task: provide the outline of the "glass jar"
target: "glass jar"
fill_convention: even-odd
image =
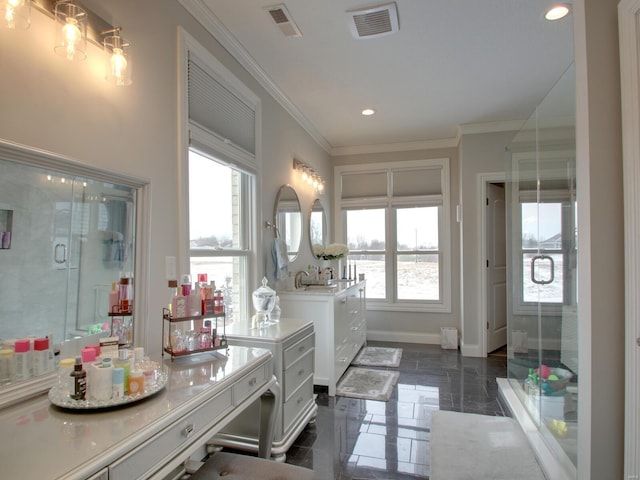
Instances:
[[[268,319],[268,317],[274,307],[276,299],[276,292],[268,286],[268,281],[265,276],[262,281],[262,286],[257,289],[252,293],[253,305],[256,311],[254,318],[254,322],[255,328],[259,328],[263,327]]]

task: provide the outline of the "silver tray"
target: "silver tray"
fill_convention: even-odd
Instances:
[[[73,400],[70,396],[59,392],[57,386],[54,386],[49,390],[48,397],[51,403],[56,406],[67,409],[82,410],[101,409],[117,407],[128,404],[137,402],[153,395],[165,387],[168,379],[167,372],[158,372],[155,386],[145,389],[144,393],[132,395],[127,395],[122,398],[106,400]]]

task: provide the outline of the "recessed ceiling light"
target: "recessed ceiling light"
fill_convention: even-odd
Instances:
[[[546,12],[545,17],[546,19],[551,21],[556,20],[563,18],[569,14],[570,10],[570,6],[567,4],[558,4],[553,6]]]
[[[367,116],[369,116],[375,114],[375,110],[370,108],[367,108],[361,111],[362,115]]]

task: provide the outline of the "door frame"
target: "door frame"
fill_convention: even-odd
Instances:
[[[638,44],[640,37],[640,28],[638,24],[640,13],[640,0],[622,0],[618,6],[620,46],[622,130],[624,184],[625,262],[625,385],[625,478],[637,478],[640,473],[640,414],[640,383],[638,379],[640,372],[640,302],[636,297],[640,280],[640,240],[637,233],[640,228],[640,157],[640,72],[640,48]]]
[[[477,218],[481,220],[478,230],[477,244],[479,245],[478,258],[480,263],[478,273],[478,292],[479,304],[478,327],[480,334],[481,357],[488,357],[487,344],[487,331],[486,327],[487,319],[487,294],[488,290],[485,265],[487,247],[486,242],[487,214],[486,216],[485,200],[487,196],[487,184],[494,183],[506,182],[506,172],[493,172],[491,173],[481,173],[477,175],[477,190],[479,194],[477,202]]]

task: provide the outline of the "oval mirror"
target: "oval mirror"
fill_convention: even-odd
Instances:
[[[276,227],[276,234],[286,243],[289,260],[292,261],[297,257],[300,247],[302,235],[302,214],[298,196],[294,189],[289,185],[282,185],[279,190],[276,197],[274,211],[274,223]]]
[[[309,234],[311,250],[315,254],[320,248],[324,249],[327,237],[327,220],[325,211],[320,199],[316,198],[311,207],[309,218]]]

